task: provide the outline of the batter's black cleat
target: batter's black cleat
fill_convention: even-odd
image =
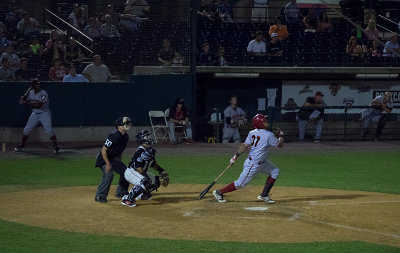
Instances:
[[[60,148],[58,146],[54,146],[54,153],[56,154],[60,152]]]
[[[226,202],[226,201],[223,196],[223,195],[220,191],[216,190],[212,192],[214,193],[213,194],[216,200],[221,203]]]
[[[23,152],[24,151],[24,147],[20,145],[20,146],[15,147],[14,150],[14,151],[19,152]]]
[[[104,197],[100,197],[96,196],[95,199],[96,202],[105,203],[107,203],[107,199]]]

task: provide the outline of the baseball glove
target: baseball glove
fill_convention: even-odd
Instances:
[[[273,131],[274,135],[278,138],[283,136],[283,133],[280,128],[275,128]]]
[[[164,171],[160,174],[160,182],[162,186],[167,187],[169,183],[170,179],[168,173]]]

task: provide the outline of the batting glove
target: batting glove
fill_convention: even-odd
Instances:
[[[239,155],[237,152],[230,160],[230,164],[233,165],[234,164],[236,160]]]

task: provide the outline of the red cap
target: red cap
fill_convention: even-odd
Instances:
[[[324,96],[322,92],[321,91],[317,91],[315,94],[315,96],[320,95],[320,96]]]

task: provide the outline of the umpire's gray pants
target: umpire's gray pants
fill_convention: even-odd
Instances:
[[[124,195],[128,194],[128,190],[129,184],[126,180],[124,176],[124,174],[126,167],[121,161],[112,159],[111,161],[112,169],[106,173],[105,171],[106,167],[105,163],[101,168],[100,168],[102,172],[102,179],[98,187],[97,194],[96,192],[96,197],[100,197],[107,198],[114,175],[114,171],[121,175],[120,176],[120,177],[116,192],[116,194],[120,195]]]

